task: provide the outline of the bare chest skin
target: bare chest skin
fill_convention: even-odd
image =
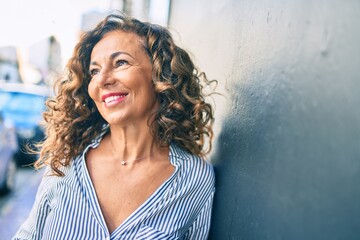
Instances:
[[[168,158],[168,150],[154,154],[151,158],[132,163],[125,166],[121,165],[121,161],[115,158],[112,154],[101,149],[97,148],[89,151],[86,157],[86,163],[100,206],[103,215],[109,231],[111,233],[119,226],[142,204],[170,177],[174,170],[174,166],[171,165]]]

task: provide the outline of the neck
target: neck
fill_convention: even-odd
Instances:
[[[113,148],[117,160],[122,161],[130,161],[141,158],[145,158],[152,155],[159,147],[159,145],[156,140],[154,136],[150,133],[150,129],[146,124],[146,127],[141,127],[142,125],[135,126],[130,126],[122,127],[110,126],[109,143],[110,141],[109,147]]]

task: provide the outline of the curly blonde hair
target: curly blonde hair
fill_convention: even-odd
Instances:
[[[202,92],[204,86],[209,85],[214,81],[209,81],[204,73],[198,71],[187,52],[175,44],[169,31],[161,26],[143,22],[123,15],[111,14],[98,24],[94,30],[84,33],[75,48],[73,54],[66,67],[66,74],[55,83],[57,93],[56,97],[47,101],[48,110],[44,114],[46,125],[46,139],[39,146],[40,157],[35,163],[35,167],[39,168],[49,164],[55,175],[63,176],[63,172],[59,169],[63,166],[68,166],[74,157],[80,154],[93,139],[100,134],[106,122],[99,113],[87,90],[90,79],[89,70],[90,58],[93,47],[103,38],[106,33],[113,31],[122,31],[134,33],[140,37],[144,48],[150,58],[153,68],[153,82],[160,106],[149,124],[153,134],[162,145],[167,145],[171,142],[175,142],[180,147],[195,155],[202,156],[211,150],[211,141],[213,136],[212,125],[214,120],[212,106],[206,102]],[[209,139],[207,150],[204,149],[205,139]]]

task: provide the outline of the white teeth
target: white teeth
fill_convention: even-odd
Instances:
[[[120,95],[122,96],[116,95],[118,96],[113,96],[109,97],[104,100],[106,104],[107,103],[111,102],[121,97],[124,97],[126,95]]]

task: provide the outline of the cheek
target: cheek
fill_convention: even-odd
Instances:
[[[95,101],[96,92],[96,88],[95,88],[93,83],[91,81],[88,86],[88,93],[91,98],[91,99]]]

